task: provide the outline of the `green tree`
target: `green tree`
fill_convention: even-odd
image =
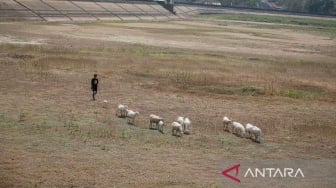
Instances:
[[[258,7],[258,6],[260,2],[260,0],[249,0],[248,3],[248,7],[253,7],[251,8],[257,7]]]
[[[333,0],[307,0],[306,3],[305,7],[308,12],[313,13],[323,13],[327,14],[332,12],[333,11],[335,7],[334,6],[335,4]]]
[[[235,6],[248,7],[252,8],[253,7],[257,7],[258,5],[261,1],[262,0],[220,0],[220,1],[223,7],[224,6]]]
[[[293,11],[303,12],[316,13],[332,14],[336,15],[336,0],[219,0],[223,6],[237,6],[255,8],[253,7],[258,7],[261,1],[266,2],[270,2],[275,3],[279,6],[283,8],[284,10]]]

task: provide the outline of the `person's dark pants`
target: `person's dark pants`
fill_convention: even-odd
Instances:
[[[92,92],[93,90],[93,95],[92,93],[93,100],[95,100],[95,96],[97,93],[97,89],[93,89]]]

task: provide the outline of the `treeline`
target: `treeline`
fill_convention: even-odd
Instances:
[[[291,11],[303,12],[323,14],[331,14],[335,15],[336,13],[336,0],[267,0],[219,0],[222,6],[236,6],[240,7],[257,8],[262,8],[268,5],[271,5],[268,3],[273,3],[276,7],[277,8],[284,10]],[[271,8],[276,8],[274,7],[268,7]]]
[[[335,7],[336,1],[334,0],[269,0],[269,2],[273,2],[282,6],[284,9],[292,11],[297,11],[304,12],[315,13],[328,14],[335,13]]]

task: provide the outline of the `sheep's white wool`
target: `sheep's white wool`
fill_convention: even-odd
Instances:
[[[246,133],[250,138],[252,133],[252,128],[255,126],[249,123],[247,123],[245,127],[246,127]]]
[[[223,118],[223,122],[231,122],[231,121],[228,117],[224,116]]]
[[[190,130],[190,126],[191,122],[190,119],[186,117],[184,120],[183,125],[183,131],[188,133],[189,135],[190,131],[189,128]]]
[[[246,124],[246,133],[250,139],[251,138],[254,139],[255,142],[259,142],[260,144],[261,130],[261,129],[256,126],[255,126],[250,123]]]
[[[225,132],[227,129],[230,133],[229,126],[232,121],[228,118],[229,117],[224,116],[223,119],[223,129]],[[232,130],[231,131],[232,133]]]
[[[130,110],[127,110],[127,117],[131,117],[132,118],[136,116],[138,113],[139,115],[139,112]]]
[[[107,108],[108,102],[109,101],[105,100],[103,102],[103,107],[106,108]]]
[[[261,138],[261,129],[255,126],[254,126],[251,131],[252,135],[254,136],[254,140],[259,143],[260,143],[260,138],[261,140],[260,136]]]
[[[162,133],[163,133],[164,121],[162,120],[160,120],[158,124],[158,130]]]
[[[161,132],[163,132],[164,120],[164,119],[159,116],[152,114],[150,114],[150,123],[149,128],[151,129],[155,127],[157,129]]]
[[[184,121],[184,118],[180,116],[177,118],[177,122],[182,125]]]
[[[127,116],[127,112],[128,106],[123,104],[119,104],[116,111],[116,116],[125,117]]]
[[[129,123],[133,122],[131,123],[134,124],[136,116],[140,113],[136,111],[137,112],[135,112],[131,110],[127,110],[126,109],[127,113],[126,117],[128,122]]]
[[[233,132],[238,135],[242,137],[245,135],[245,129],[243,125],[237,122],[233,122]]]
[[[177,135],[182,136],[183,134],[183,129],[181,124],[177,122],[174,122],[170,125],[172,125],[172,135],[175,135],[173,136]]]
[[[158,116],[153,114],[152,114],[150,114],[150,119],[154,120],[158,120],[163,119]]]

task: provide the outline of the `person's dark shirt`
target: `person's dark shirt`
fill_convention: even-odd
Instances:
[[[97,91],[98,85],[98,79],[96,78],[92,78],[91,82],[91,86],[92,90]]]

